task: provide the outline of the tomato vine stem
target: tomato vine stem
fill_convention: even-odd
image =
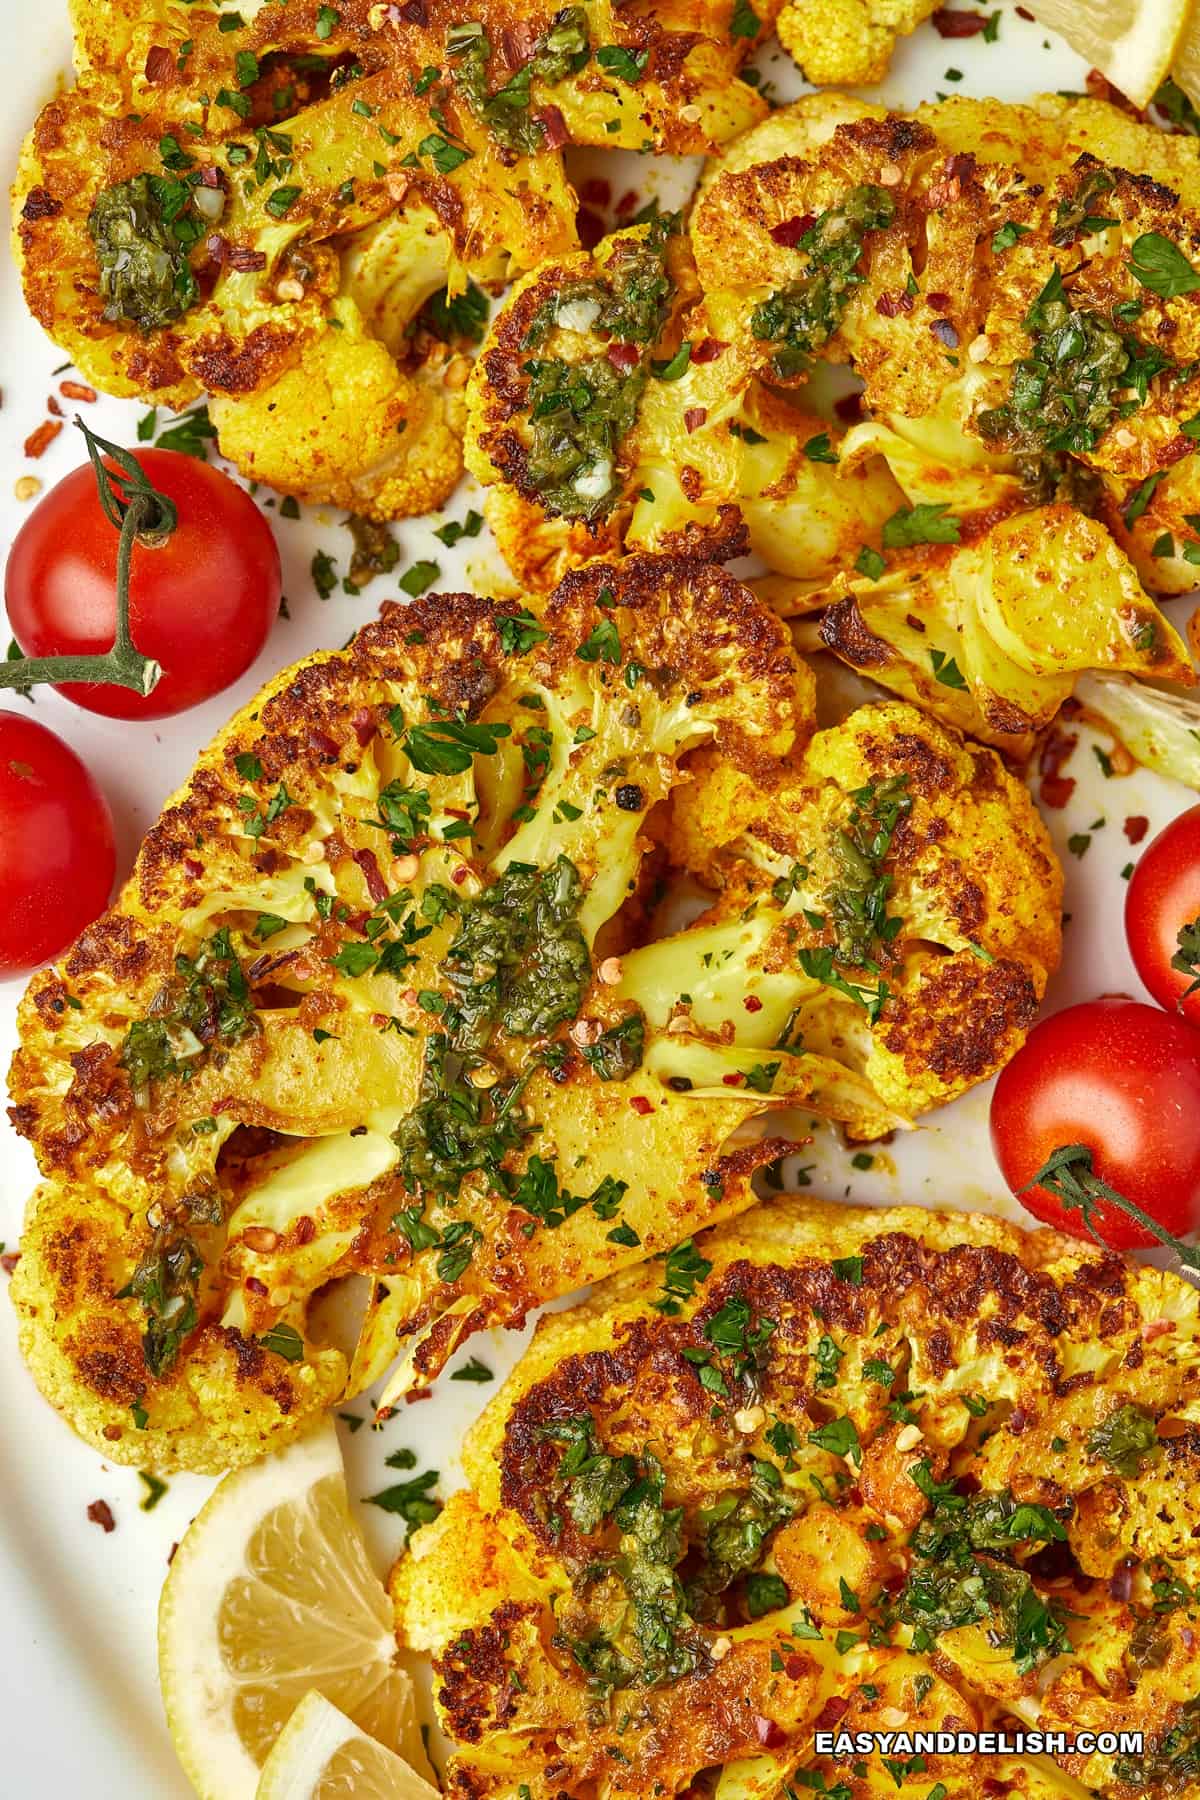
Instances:
[[[1038,1187],[1058,1199],[1066,1211],[1079,1211],[1090,1234],[1101,1247],[1110,1249],[1096,1228],[1094,1216],[1101,1204],[1106,1203],[1116,1207],[1175,1252],[1184,1267],[1200,1272],[1200,1248],[1189,1245],[1170,1233],[1138,1205],[1100,1179],[1094,1172],[1092,1150],[1087,1146],[1079,1143],[1056,1148],[1040,1170],[1019,1191],[1018,1197]]]
[[[17,658],[0,663],[0,688],[26,688],[38,684],[84,683],[125,686],[147,697],[161,679],[161,665],[139,652],[131,636],[129,617],[129,585],[134,545],[155,549],[165,542],[179,522],[175,503],[154,487],[134,454],[94,434],[78,416],[73,421],[84,437],[96,477],[102,510],[119,533],[116,579],[116,618],[114,642],[109,651],[99,654]],[[101,458],[106,454],[118,467],[110,469]]]

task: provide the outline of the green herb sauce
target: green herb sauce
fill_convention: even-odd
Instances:
[[[852,294],[865,278],[861,268],[866,232],[887,229],[895,217],[895,200],[886,190],[868,183],[853,187],[839,206],[825,210],[800,238],[797,247],[808,254],[809,264],[803,276],[775,292],[753,310],[750,323],[755,338],[780,345],[772,359],[775,373],[783,378],[803,373],[811,366],[812,354],[835,334]]]
[[[131,321],[145,333],[163,327],[181,316],[198,298],[198,289],[185,251],[200,235],[199,222],[189,216],[190,188],[177,180],[142,174],[101,191],[89,214],[87,224],[96,249],[105,319]]]

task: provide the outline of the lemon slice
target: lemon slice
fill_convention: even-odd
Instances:
[[[1175,58],[1171,72],[1177,83],[1185,92],[1194,105],[1200,104],[1200,6],[1193,5],[1183,33],[1176,47]]]
[[[280,1735],[265,1764],[258,1784],[256,1800],[440,1800],[436,1789],[414,1772],[407,1762],[362,1733],[351,1719],[334,1707],[317,1691],[306,1694]]]
[[[1170,68],[1193,7],[1190,0],[1082,0],[1036,0],[1033,9],[1040,21],[1056,30],[1136,105],[1145,106]]]
[[[262,1766],[299,1701],[314,1688],[381,1744],[423,1761],[411,1680],[397,1662],[390,1605],[349,1512],[344,1470],[332,1422],[287,1449],[225,1477],[192,1523],[171,1564],[159,1610],[159,1672],[168,1723],[182,1764],[202,1800],[253,1800]]]

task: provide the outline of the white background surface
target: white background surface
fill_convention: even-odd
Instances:
[[[155,1672],[154,1615],[168,1552],[212,1484],[178,1477],[152,1516],[138,1510],[144,1489],[135,1471],[109,1466],[71,1434],[35,1392],[16,1351],[14,1322],[0,1278],[0,1392],[4,1397],[4,1476],[0,1492],[0,1591],[2,1595],[0,1791],[7,1800],[68,1796],[73,1800],[187,1800],[190,1788],[177,1767],[162,1720]],[[117,823],[120,880],[128,873],[137,842],[213,730],[277,668],[315,647],[338,645],[396,589],[385,577],[360,596],[319,601],[309,579],[308,562],[318,544],[335,555],[344,572],[351,545],[335,514],[279,523],[290,619],[280,621],[256,667],[227,695],[178,719],[137,725],[92,717],[40,689],[33,716],[59,730],[86,759],[107,792]],[[1146,814],[1156,828],[1194,797],[1144,773],[1105,782],[1086,733],[1068,772],[1079,779],[1071,805],[1048,819],[1067,869],[1066,961],[1048,1000],[1053,1006],[1107,991],[1141,992],[1123,951],[1121,867],[1134,856],[1121,829],[1126,816]],[[819,1140],[800,1160],[815,1164],[813,1187],[827,1196],[1011,1209],[987,1142],[987,1090],[978,1090],[881,1155],[864,1175],[831,1136]],[[909,106],[947,90],[1023,100],[1042,90],[1083,86],[1080,62],[1005,4],[998,42],[940,40],[927,26],[898,55],[883,96]],[[5,550],[29,509],[14,498],[14,480],[33,472],[48,486],[83,459],[69,427],[38,463],[25,460],[21,444],[44,416],[60,355],[29,320],[7,249],[0,275],[0,538]],[[6,67],[0,158],[8,183],[21,136],[70,63],[66,0],[0,0]],[[383,1455],[407,1443],[454,1482],[454,1446],[466,1421],[495,1389],[443,1380],[432,1401],[404,1412],[378,1433],[365,1428],[346,1440],[352,1496],[373,1491]],[[450,554],[419,524],[397,526],[405,563],[427,555],[441,563],[444,585],[473,585],[495,592],[502,577],[484,538]],[[35,1170],[27,1147],[0,1122],[0,1237],[13,1249]],[[106,435],[133,444],[140,406],[111,402],[86,412]],[[382,1570],[398,1545],[397,1521],[368,1507],[360,1511]],[[0,1064],[8,1066],[19,983],[0,984]],[[504,1342],[477,1340],[467,1348],[502,1372],[524,1339],[508,1333]],[[755,59],[788,98],[799,89],[789,63],[768,51]],[[1065,854],[1066,837],[1102,819],[1084,861]],[[107,1536],[85,1516],[89,1502],[108,1500],[118,1528]],[[647,195],[659,176],[634,167],[632,184]],[[470,502],[464,487],[446,511],[460,518]]]

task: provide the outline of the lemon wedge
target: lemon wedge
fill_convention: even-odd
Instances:
[[[1184,30],[1176,47],[1174,63],[1171,72],[1178,85],[1182,88],[1194,105],[1200,104],[1200,6],[1193,5]]]
[[[1033,9],[1040,21],[1058,31],[1073,48],[1084,56],[1136,105],[1146,106],[1174,61],[1192,10],[1192,0],[1103,0],[1036,0]]]
[[[202,1800],[253,1800],[262,1767],[299,1702],[314,1689],[378,1743],[424,1764],[411,1680],[398,1663],[390,1606],[348,1507],[345,1477],[335,1429],[329,1421],[293,1446],[224,1478],[193,1522],[172,1561],[159,1609],[159,1672],[167,1719],[181,1763]]]
[[[407,1762],[361,1732],[355,1723],[314,1690],[306,1694],[280,1735],[265,1764],[258,1784],[256,1800],[439,1800],[438,1791],[416,1773]]]

